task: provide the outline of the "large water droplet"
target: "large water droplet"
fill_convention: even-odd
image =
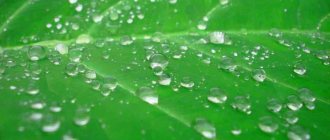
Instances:
[[[68,46],[64,44],[60,43],[58,44],[56,44],[55,49],[57,51],[61,54],[63,55],[68,53]]]
[[[158,96],[152,88],[146,87],[141,87],[136,91],[136,95],[140,97],[141,99],[150,104],[155,105],[153,104],[158,104]]]
[[[300,126],[294,125],[296,126],[291,126],[288,132],[287,133],[288,138],[291,140],[309,140],[311,137],[309,133],[305,129]]]
[[[168,64],[168,60],[167,59],[164,55],[160,54],[155,54],[151,56],[150,59],[150,67],[153,69],[157,67],[159,67],[163,69],[164,69],[166,68]]]
[[[302,64],[299,63],[295,65],[294,68],[294,72],[299,75],[304,75],[306,72],[306,67]]]
[[[78,67],[76,63],[68,63],[65,69],[66,74],[70,76],[76,76],[77,75],[79,71],[78,72]]]
[[[183,77],[180,84],[181,86],[189,89],[193,88],[195,84],[193,80],[189,77]]]
[[[171,77],[169,75],[165,74],[162,74],[157,77],[159,78],[158,83],[161,85],[167,86],[171,84]]]
[[[213,32],[209,34],[210,40],[211,43],[216,44],[224,44],[225,42],[225,34],[223,32],[215,31],[217,32]]]
[[[254,71],[253,69],[252,75],[253,79],[257,81],[258,82],[263,82],[266,78],[266,72],[262,69],[255,69]]]
[[[194,129],[201,134],[206,138],[208,139],[212,139],[216,138],[216,128],[210,123],[205,119],[203,118],[199,118],[195,120],[192,125],[193,125]]]
[[[264,116],[266,117],[262,117],[259,119],[259,123],[258,125],[260,129],[261,130],[266,133],[273,133],[278,129],[278,125],[275,120],[272,117],[268,116]]]
[[[233,70],[234,72],[237,66],[236,63],[235,65],[232,59],[228,57],[225,57],[221,59],[219,67],[222,69],[227,70],[232,72]]]
[[[233,103],[231,104],[233,108],[238,110],[247,114],[251,114],[252,113],[251,109],[251,105],[249,101],[248,97],[244,96],[236,96],[234,99]]]
[[[60,127],[61,122],[54,116],[49,114],[44,118],[43,126],[42,127],[42,131],[47,133],[51,133],[57,131]]]
[[[209,94],[207,98],[210,102],[218,104],[224,103],[227,99],[227,96],[226,95],[221,89],[217,88],[211,88],[209,92]]]
[[[32,46],[28,48],[28,54],[27,54],[30,60],[35,61],[40,60],[46,57],[46,48],[45,48],[42,46]]]
[[[82,107],[78,107],[78,110],[77,108],[76,113],[74,117],[74,123],[79,126],[84,126],[88,124],[90,120],[89,111],[90,113],[90,108],[89,108],[85,106],[80,106]]]
[[[268,110],[272,111],[272,112],[276,113],[280,111],[281,111],[282,107],[282,103],[277,99],[273,98],[269,100],[268,101],[267,106]]]
[[[302,106],[303,105],[302,103],[297,96],[293,95],[289,95],[287,98],[287,107],[292,110],[295,111],[299,110]]]

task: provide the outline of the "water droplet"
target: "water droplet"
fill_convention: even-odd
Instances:
[[[78,72],[78,68],[76,63],[68,63],[65,69],[66,74],[70,76],[76,76],[77,75],[79,71]]]
[[[302,103],[297,96],[293,95],[289,95],[287,98],[288,102],[287,103],[287,107],[292,110],[295,111],[299,110],[302,106],[303,105]]]
[[[74,4],[77,3],[78,0],[68,0],[70,4]]]
[[[231,132],[233,135],[237,135],[236,136],[241,134],[241,129],[235,129],[231,130]]]
[[[248,98],[245,96],[236,96],[234,99],[233,103],[231,104],[233,108],[238,110],[247,114],[251,114],[252,113],[251,109],[251,105]]]
[[[88,44],[92,41],[92,37],[90,35],[86,34],[82,34],[78,36],[76,40],[76,43],[79,44]]]
[[[35,95],[39,93],[39,88],[36,82],[34,81],[30,81],[26,89],[26,92],[31,95]]]
[[[68,53],[68,46],[64,45],[66,44],[58,43],[60,44],[56,44],[55,49],[57,51],[61,54],[63,55]]]
[[[103,15],[94,15],[93,18],[94,23],[98,23],[102,21],[103,19]]]
[[[276,113],[280,111],[281,111],[282,107],[282,103],[277,99],[273,98],[269,100],[268,101],[267,107],[268,109],[269,110],[273,112]]]
[[[237,67],[236,63],[235,65],[232,59],[228,57],[225,57],[221,59],[219,67],[222,69],[227,70],[232,72],[235,71],[235,70]]]
[[[157,67],[159,67],[163,69],[164,69],[166,68],[168,64],[168,60],[167,59],[164,55],[160,54],[155,54],[151,56],[150,59],[150,67],[153,69]]]
[[[224,6],[229,4],[229,0],[220,0],[220,4]]]
[[[161,85],[167,86],[171,84],[171,77],[169,75],[165,74],[162,74],[157,77],[159,78],[158,83]]]
[[[199,118],[195,120],[192,125],[193,125],[194,129],[206,138],[208,139],[212,139],[216,138],[216,128],[210,123],[205,119],[203,118]]]
[[[169,3],[172,4],[176,4],[177,2],[177,0],[169,0]]]
[[[193,80],[189,77],[183,77],[180,84],[181,86],[189,89],[193,88],[194,84],[195,85],[194,81],[191,81]]]
[[[78,48],[70,50],[69,55],[70,60],[73,62],[80,62],[82,57],[82,50]]]
[[[306,67],[302,64],[299,63],[295,65],[294,68],[294,72],[299,75],[304,75],[306,72]]]
[[[227,96],[226,95],[221,89],[217,88],[211,88],[209,92],[209,94],[207,98],[210,102],[218,104],[224,103],[227,99]]]
[[[291,126],[288,132],[287,133],[288,138],[291,140],[309,140],[311,137],[309,133],[305,129],[300,126],[294,125],[296,126]]]
[[[123,36],[121,39],[121,45],[126,46],[131,45],[134,41],[132,37],[130,36]]]
[[[300,99],[304,102],[314,102],[316,99],[313,94],[309,89],[305,88],[302,88],[298,90],[299,96]]]
[[[90,113],[90,108],[89,108],[85,106],[80,106],[76,111],[76,113],[74,117],[74,123],[79,126],[84,126],[88,124],[90,120],[89,111]]]
[[[61,123],[55,116],[48,114],[47,114],[44,119],[43,125],[42,127],[42,131],[48,133],[56,132],[60,127]]]
[[[92,81],[90,80],[96,79],[97,75],[95,71],[93,70],[87,70],[85,73],[85,77],[87,78],[86,82],[89,83]]]
[[[254,75],[252,76],[254,80],[256,80],[258,82],[263,82],[266,78],[266,72],[262,69],[257,69],[253,70],[252,74]]]
[[[209,38],[210,36],[210,42],[214,44],[224,44],[225,42],[225,34],[222,32],[217,31],[215,32],[210,33]]]
[[[119,17],[119,15],[117,11],[115,10],[111,10],[109,14],[110,19],[114,21],[118,19]]]
[[[287,123],[288,122],[290,124],[294,124],[298,122],[299,119],[296,115],[294,111],[290,111],[290,109],[288,112],[287,110],[283,116]]]
[[[30,60],[35,61],[41,60],[42,59],[46,57],[46,48],[45,48],[42,46],[32,46],[28,48],[28,54],[27,54]]]
[[[199,22],[197,26],[197,29],[202,30],[206,30],[207,26],[207,22],[203,20]]]
[[[264,116],[266,117],[262,117],[259,119],[259,123],[258,125],[260,129],[261,130],[266,133],[273,133],[278,129],[278,125],[273,118],[269,116]]]
[[[150,104],[155,105],[153,104],[158,104],[158,96],[152,88],[146,87],[141,87],[136,91],[136,95],[140,97],[141,99]]]

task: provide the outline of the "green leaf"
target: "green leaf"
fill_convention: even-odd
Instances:
[[[330,2],[326,0],[278,0],[266,1],[260,0],[250,1],[228,0],[79,0],[0,0],[0,106],[0,139],[167,139],[329,139],[330,109],[330,99],[328,95],[330,88],[329,48],[330,42]]]

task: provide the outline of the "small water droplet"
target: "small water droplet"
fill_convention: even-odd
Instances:
[[[60,43],[58,44],[56,44],[55,49],[57,51],[61,54],[63,55],[68,53],[68,46],[64,44]]]
[[[299,75],[304,75],[306,72],[307,71],[305,66],[303,64],[299,63],[297,64],[295,64],[294,68],[294,72]]]
[[[65,69],[66,74],[70,76],[76,76],[77,75],[79,71],[78,72],[78,68],[76,63],[68,63]]]
[[[287,123],[288,122],[290,124],[294,124],[298,122],[299,118],[297,117],[294,111],[291,111],[289,110],[285,112],[283,116]]]
[[[49,114],[45,116],[42,128],[42,131],[48,133],[56,132],[60,127],[61,123],[55,116]]]
[[[171,84],[171,77],[169,75],[165,74],[162,74],[157,77],[159,78],[158,83],[161,85],[167,86]]]
[[[134,41],[132,37],[130,36],[123,36],[121,39],[121,45],[126,46],[131,45]]]
[[[222,69],[227,70],[232,72],[235,71],[235,70],[237,67],[236,63],[235,65],[232,59],[228,57],[225,57],[221,59],[219,67]]]
[[[90,35],[86,34],[82,34],[78,36],[76,40],[76,43],[79,44],[88,44],[92,41],[92,37]]]

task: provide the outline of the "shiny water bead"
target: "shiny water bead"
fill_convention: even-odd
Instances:
[[[300,75],[304,75],[306,72],[307,71],[305,66],[303,64],[299,63],[297,64],[295,64],[294,69],[293,71],[297,74]]]
[[[70,76],[75,76],[79,73],[77,64],[75,63],[68,63],[65,69],[65,73]]]
[[[287,98],[287,107],[292,110],[294,111],[298,111],[302,106],[303,105],[299,98],[297,96],[293,95],[289,95]]]
[[[212,124],[205,119],[203,118],[199,118],[195,120],[192,124],[193,128],[203,136],[208,139],[212,139],[216,138],[216,129],[213,124]]]
[[[162,74],[157,77],[159,78],[158,83],[161,85],[167,86],[171,84],[171,77],[169,75],[165,74]]]
[[[199,22],[197,26],[197,29],[200,30],[206,30],[207,26],[207,22],[203,20]]]
[[[92,41],[92,37],[90,35],[86,34],[82,34],[78,36],[76,40],[76,44],[88,44]]]
[[[148,87],[141,87],[136,91],[136,95],[142,99],[144,101],[150,104],[155,105],[153,104],[158,104],[158,96],[152,88]]]
[[[90,108],[86,106],[81,106],[77,108],[74,118],[74,120],[73,120],[76,125],[80,126],[84,126],[88,124],[90,120]]]
[[[256,69],[252,71],[252,75],[253,79],[257,81],[258,82],[263,82],[266,78],[266,72],[262,69]]]
[[[227,98],[227,96],[221,89],[217,88],[211,88],[209,92],[209,94],[207,98],[210,102],[214,103],[219,104],[226,102]]]
[[[299,98],[304,102],[314,102],[316,99],[312,92],[311,90],[310,92],[310,90],[306,88],[302,88],[298,90]]]
[[[47,51],[46,53],[46,48],[42,46],[30,46],[29,48],[28,46],[27,56],[28,56],[30,60],[35,61],[41,60],[42,59],[46,57]]]
[[[96,79],[97,75],[95,71],[93,70],[87,70],[85,73],[85,77],[88,79]]]
[[[272,112],[276,113],[280,111],[281,111],[282,107],[282,101],[281,103],[278,99],[272,98],[273,99],[269,99],[267,103],[267,106],[268,110],[272,111]]]
[[[229,4],[229,0],[220,0],[220,4],[224,6],[225,6]]]
[[[266,133],[274,133],[278,128],[278,124],[273,118],[269,116],[264,116],[266,117],[262,117],[259,119],[259,123],[258,125],[261,131],[265,132]]]
[[[252,113],[251,109],[251,105],[249,100],[248,97],[244,96],[236,96],[234,99],[234,100],[231,105],[233,108],[238,110],[247,114],[251,114]]]
[[[68,46],[64,44],[60,43],[55,45],[55,49],[58,53],[63,55],[68,53]]]
[[[107,77],[103,79],[103,84],[101,86],[100,90],[102,95],[104,96],[108,96],[111,92],[115,90],[118,85],[118,83],[116,79],[112,77]]]
[[[49,114],[45,115],[45,116],[42,123],[42,131],[47,133],[51,133],[55,132],[59,129],[61,124],[60,120],[53,115]]]
[[[134,41],[132,37],[130,36],[123,36],[121,39],[121,45],[126,46],[131,45]]]
[[[69,52],[69,59],[73,62],[80,62],[83,54],[82,50],[79,48],[74,48],[76,49],[71,49]]]
[[[311,138],[311,137],[308,131],[301,127],[302,126],[295,125],[293,126],[291,126],[288,131],[287,134],[288,138],[291,140],[310,140]]]
[[[225,33],[217,31],[210,33],[209,36],[210,42],[214,44],[224,44],[225,42]]]
[[[193,88],[195,84],[193,80],[189,77],[183,77],[180,84],[181,86],[189,89]]]
[[[299,120],[298,115],[297,117],[296,112],[288,110],[289,111],[287,111],[283,114],[283,118],[285,119],[287,123],[292,124],[294,124],[298,122]]]
[[[225,57],[221,59],[219,67],[222,69],[227,70],[233,72],[231,71],[236,71],[234,70],[238,67],[237,66],[233,61],[232,59],[228,57]]]
[[[32,80],[30,81],[29,82],[29,83],[26,89],[26,92],[31,95],[35,95],[39,93],[39,88],[36,82]]]
[[[163,69],[165,69],[167,67],[168,63],[169,63],[167,59],[164,55],[160,54],[155,54],[151,56],[150,59],[150,67],[153,69],[157,67],[159,67]]]

